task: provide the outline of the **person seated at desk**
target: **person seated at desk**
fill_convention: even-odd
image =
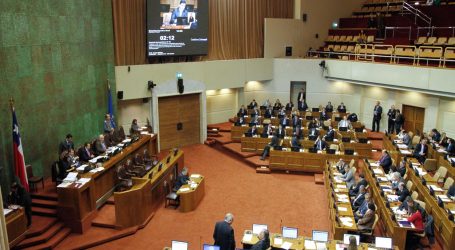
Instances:
[[[395,172],[398,172],[399,173],[401,177],[405,177],[403,176],[405,175],[407,170],[406,167],[406,158],[405,156],[401,162],[400,162],[398,167]]]
[[[98,155],[102,154],[106,152],[107,147],[104,140],[104,135],[100,134],[95,143],[95,148],[97,156]]]
[[[271,118],[274,114],[272,106],[267,106],[267,108],[264,114],[264,117],[267,118]]]
[[[86,142],[83,147],[80,148],[78,153],[80,161],[85,162],[87,162],[94,157],[94,155],[91,151],[91,144],[88,142]]]
[[[408,212],[409,216],[406,221],[413,223],[414,227],[412,231],[407,231],[406,244],[406,248],[404,249],[417,249],[417,247],[418,246],[414,245],[420,241],[420,237],[418,235],[414,234],[414,232],[420,234],[424,230],[424,226],[423,219],[421,212],[413,206],[408,206]]]
[[[330,113],[333,112],[333,106],[330,101],[329,101],[325,108],[325,111]]]
[[[270,124],[265,124],[263,127],[262,134],[261,132],[261,137],[265,138],[271,136],[273,133],[272,125]]]
[[[435,128],[433,128],[429,134],[431,136],[431,140],[435,142],[439,142],[441,138],[441,135],[439,131]]]
[[[104,128],[104,133],[109,133],[114,131],[115,129],[115,124],[110,115],[111,114],[107,114],[105,115]]]
[[[319,151],[325,150],[327,148],[327,144],[324,139],[319,136],[318,135],[317,139],[314,144],[314,148]]]
[[[290,102],[286,104],[285,109],[289,111],[291,111],[294,107],[294,105],[292,101],[290,101]]]
[[[278,98],[275,103],[273,108],[277,110],[282,108],[283,106]]]
[[[373,202],[368,204],[368,209],[365,213],[364,216],[357,221],[357,228],[361,231],[365,231],[374,229],[372,227],[374,223],[375,217],[375,212],[376,208]]]
[[[117,179],[117,191],[121,192],[129,189],[132,187],[132,182],[131,177],[135,176],[134,175],[128,172],[124,165],[125,164],[121,164],[117,167],[116,171]]]
[[[172,13],[170,21],[171,24],[180,25],[185,25],[183,24],[179,24],[178,22],[178,18],[180,17],[187,18],[188,16],[188,12],[186,9],[186,0],[180,0],[179,5],[177,8],[176,7]]]
[[[266,99],[266,100],[263,104],[262,106],[267,107],[271,106],[271,104],[269,100],[270,99]]]
[[[219,246],[221,250],[235,250],[235,241],[234,230],[231,225],[232,225],[234,218],[234,217],[231,213],[227,213],[225,216],[224,221],[217,222],[214,229],[213,237],[214,241],[214,245]]]
[[[245,121],[243,116],[237,118],[235,123],[233,124],[236,126],[241,126],[245,124]]]
[[[449,188],[447,192],[447,196],[453,200],[455,200],[455,181]]]
[[[320,121],[325,121],[329,119],[330,118],[328,114],[326,113],[329,112],[325,110],[327,109],[323,109],[320,114]]]
[[[31,227],[30,226],[32,222],[32,202],[30,196],[30,195],[24,187],[17,182],[15,180],[11,185],[10,194],[9,192],[8,199],[8,204],[11,205],[18,205],[24,207],[26,218],[27,216],[27,227]]]
[[[278,114],[278,118],[280,118],[280,119],[284,117],[285,115],[286,117],[286,110],[283,108],[279,110]]]
[[[298,139],[302,139],[303,137],[303,132],[300,125],[297,125],[297,126],[293,128],[293,133],[295,133]]]
[[[58,167],[59,169],[58,178],[61,180],[65,179],[68,174],[68,172],[70,172],[74,170],[72,159],[70,156],[70,154],[68,151],[64,151],[61,155],[59,160]],[[73,149],[73,153],[74,155],[74,151]]]
[[[455,140],[451,138],[448,138],[447,140],[447,144],[448,144],[446,148],[446,150],[447,154],[452,155],[454,155],[455,153]]]
[[[392,165],[392,160],[388,152],[384,149],[383,151],[382,149],[382,153],[381,157],[377,163],[382,167],[386,175],[387,174],[388,174]]]
[[[398,209],[400,210],[409,211],[408,207],[414,207],[414,209],[419,211],[423,219],[425,218],[427,214],[424,208],[420,206],[420,204],[414,201],[411,196],[407,196],[404,202],[401,203]]]
[[[395,124],[395,133],[398,134],[400,130],[401,130],[405,120],[404,116],[401,113],[399,109],[396,109]],[[393,131],[392,131],[389,133],[393,133]]]
[[[141,130],[141,129],[137,123],[137,119],[133,119],[131,124],[130,131],[130,135],[135,135],[133,134],[137,135],[140,134]]]
[[[255,116],[251,118],[250,122],[250,126],[257,125],[261,124],[260,123],[259,120],[259,116]]]
[[[344,167],[344,171],[345,173],[339,178],[343,181],[346,182],[346,185],[348,189],[351,189],[352,187],[355,183],[355,175],[354,168],[351,168],[349,164],[345,164]]]
[[[59,146],[59,155],[64,151],[69,151],[70,149],[74,149],[73,136],[71,134],[67,134],[65,140],[60,143]]]
[[[301,121],[299,117],[296,115],[292,115],[292,125],[294,128],[299,125],[301,125]]]
[[[251,107],[252,108],[259,106],[258,105],[255,99],[253,99],[251,103],[250,101],[249,108]]]
[[[310,130],[309,128],[308,135],[309,140],[316,140],[318,138],[319,134],[319,130],[315,128],[311,128]]]
[[[305,100],[301,101],[303,102],[299,102],[298,106],[298,110],[301,111],[306,111],[308,108],[308,106]]]
[[[347,116],[344,116],[342,120],[338,123],[338,128],[345,127],[348,129],[351,129],[352,127],[351,123],[348,119]]]
[[[257,107],[254,107],[252,113],[251,112],[250,117],[256,117],[260,115],[260,112]]]
[[[398,189],[395,194],[398,196],[398,200],[401,202],[404,202],[406,198],[410,194],[408,189],[406,187],[404,182],[400,182],[398,185]]]
[[[104,134],[104,142],[107,148],[108,147],[115,146],[117,143],[116,138],[115,140],[114,132],[112,132]]]
[[[337,107],[337,111],[340,113],[346,113],[346,107],[342,101],[341,104]]]
[[[188,168],[184,167],[181,172],[177,177],[174,187],[174,191],[175,191],[179,190],[181,186],[188,184],[188,182],[190,179],[188,175]]]
[[[286,135],[286,131],[284,127],[280,124],[279,125],[277,132],[277,137],[283,139]]]
[[[269,231],[266,229],[265,229],[261,231],[258,236],[259,241],[250,248],[250,250],[266,250],[270,248],[270,244]]]
[[[349,195],[352,196],[357,196],[360,190],[361,185],[362,186],[366,187],[368,184],[364,177],[364,174],[359,174],[359,180],[354,186],[353,185],[351,190],[349,190]]]
[[[274,132],[270,143],[264,147],[263,153],[260,159],[263,160],[265,160],[266,156],[268,156],[271,148],[276,147],[274,146],[279,146],[280,142],[279,137],[278,138],[277,133]]]
[[[336,162],[336,167],[337,171],[344,175],[345,173],[345,165],[347,165],[341,157],[337,163]]]
[[[290,122],[288,117],[285,115],[284,116],[284,117],[280,119],[280,125],[282,125],[284,127],[290,126]]]
[[[362,204],[365,199],[366,190],[364,185],[360,185],[359,187],[359,191],[357,195],[352,199],[352,208],[355,210],[357,210]]]
[[[348,250],[358,250],[357,241],[356,237],[351,235],[349,238],[349,245],[345,248],[343,249]]]
[[[409,133],[406,133],[406,131],[402,130],[403,132],[403,136],[401,140],[403,141],[403,143],[409,147],[411,146],[412,141],[411,137]]]
[[[247,110],[244,105],[242,105],[237,114],[238,117],[243,117],[247,115]]]
[[[350,114],[349,114],[347,118],[348,118],[348,119],[352,124],[352,122],[356,122],[358,121],[358,117],[356,113],[352,113]]]
[[[301,145],[297,136],[296,133],[293,133],[293,135],[291,141],[291,147],[294,148],[300,148],[301,146]]]
[[[256,125],[253,125],[247,132],[247,134],[250,134],[252,136],[257,135],[258,132],[257,129]]]
[[[325,141],[333,141],[335,136],[335,132],[332,126],[333,125],[329,125],[329,129],[327,133],[324,136]]]
[[[391,183],[391,189],[395,191],[399,190],[398,189],[399,183],[402,183],[404,181],[399,172],[394,172],[393,174],[392,172]]]
[[[357,210],[355,210],[354,217],[356,222],[364,216],[368,209],[368,204],[371,203],[372,203],[371,196],[371,194],[369,193],[365,193],[365,198],[361,205],[359,206]]]
[[[420,143],[416,145],[415,149],[413,153],[413,156],[422,164],[423,164],[426,158],[428,150],[427,140],[426,139],[422,139]]]
[[[132,176],[139,177],[139,178],[145,175],[146,171],[144,166],[142,165],[135,165],[131,159],[127,159],[125,163],[125,168],[128,174],[129,174]]]

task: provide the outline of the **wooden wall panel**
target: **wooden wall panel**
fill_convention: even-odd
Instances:
[[[160,148],[163,150],[175,147],[180,147],[191,144],[200,143],[200,94],[191,94],[189,95],[181,95],[169,97],[162,97],[158,99],[159,120]],[[180,121],[183,125],[183,129],[179,131],[177,129],[177,125]]]
[[[420,134],[423,130],[424,121],[425,117],[425,108],[423,108],[407,105],[403,105],[403,114],[405,118],[404,129],[407,131],[411,131],[415,133],[416,134],[417,130]]]

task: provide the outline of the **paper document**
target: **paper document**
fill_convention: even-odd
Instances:
[[[65,188],[71,185],[73,183],[69,182],[63,182],[56,187],[61,188]]]
[[[320,242],[316,242],[316,249],[319,250],[323,250],[327,249],[327,247],[326,243]]]
[[[397,201],[398,201],[398,198],[400,198],[396,195],[387,195],[387,199],[392,202]]]
[[[398,148],[401,149],[406,149],[409,147],[405,144],[397,144]]]
[[[342,223],[344,226],[351,227],[353,226],[353,223],[351,222],[344,222]]]
[[[352,218],[350,217],[340,217],[340,219],[339,217],[340,221],[344,223],[345,222],[352,222]]]
[[[342,212],[346,212],[349,210],[345,207],[338,207],[338,211]]]
[[[333,173],[334,176],[342,176],[342,174],[338,172]]]
[[[195,187],[196,189],[198,185],[195,183],[191,184],[190,187],[194,189]]]
[[[182,192],[186,192],[190,190],[190,188],[186,188],[188,187],[184,188],[180,188],[179,191]]]
[[[274,240],[274,244],[277,245],[282,245],[283,241],[283,239],[281,238],[275,238]]]
[[[84,184],[90,181],[92,179],[90,178],[80,178],[76,183]]]
[[[378,167],[380,165],[377,163],[370,163],[370,166],[374,167]]]
[[[251,234],[244,234],[242,241],[243,242],[248,242],[246,243],[251,242],[252,238],[253,235]]]
[[[373,172],[376,174],[381,174],[379,175],[383,174],[383,171],[380,169],[373,169]]]
[[[98,167],[89,171],[91,172],[89,173],[93,173],[100,172],[104,170],[104,167]]]
[[[76,172],[71,172],[69,173],[68,173],[67,177],[62,181],[64,182],[73,182],[77,180],[77,177],[78,173]]]
[[[442,153],[446,153],[448,152],[443,149],[438,149],[437,152]]]
[[[290,242],[284,242],[281,246],[281,248],[288,250],[289,249],[292,247],[292,243]]]
[[[344,198],[348,198],[348,195],[344,194],[336,194],[337,197],[343,199]]]
[[[336,187],[341,189],[345,189],[348,187],[345,185],[338,185]]]
[[[412,153],[408,150],[404,150],[400,149],[400,151],[401,153],[406,155],[410,155]]]
[[[310,240],[306,240],[305,239],[304,244],[305,249],[311,249],[316,250],[316,245],[314,241]]]
[[[439,187],[435,185],[427,185],[430,187],[435,191],[442,191],[444,190]]]
[[[12,212],[14,210],[10,209],[6,209],[6,207],[3,211],[4,216],[5,216]]]
[[[193,178],[199,178],[202,176],[199,174],[191,174],[190,177]]]

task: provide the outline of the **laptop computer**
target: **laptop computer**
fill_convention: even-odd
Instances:
[[[356,128],[354,129],[356,133],[357,132],[363,132],[363,128],[361,127]]]
[[[300,151],[300,147],[291,147],[291,151],[294,152],[299,152]]]
[[[359,138],[359,143],[367,143],[368,142],[368,138]]]
[[[345,149],[345,155],[353,155],[354,154],[354,150],[352,149]]]
[[[341,121],[342,119],[342,117],[335,117],[335,121]]]
[[[349,234],[344,234],[343,239],[343,244],[348,245],[349,245],[349,240],[350,236],[354,236],[356,239],[357,247],[360,243],[360,237],[359,235]]]
[[[171,249],[174,250],[188,250],[188,243],[186,242],[181,241],[177,241],[173,240],[171,245]]]
[[[312,108],[312,112],[319,112],[319,108]]]
[[[220,246],[214,245],[204,244],[202,249],[205,250],[220,250]]]
[[[283,225],[282,230],[282,237],[284,238],[293,239],[297,239],[298,237],[298,229],[296,228],[288,227],[284,227]]]
[[[306,120],[313,120],[313,117],[311,116],[306,116],[306,118],[305,116]]]
[[[383,237],[375,237],[375,246],[376,248],[385,249],[391,249],[393,248],[392,239],[393,238]]]
[[[245,137],[252,137],[252,133],[245,133],[245,135],[244,133]]]
[[[350,142],[350,138],[348,137],[342,137],[342,142]]]
[[[267,230],[268,228],[268,226],[264,224],[253,224],[252,229],[252,233],[258,235],[259,235],[260,232],[264,230]]]
[[[309,152],[312,153],[317,153],[317,149],[313,147],[311,148],[309,148]]]
[[[327,154],[335,154],[336,152],[336,150],[334,149],[329,149],[331,148],[327,149]]]
[[[328,234],[330,234],[326,231],[322,231],[314,230],[312,232],[312,239],[313,241],[324,242],[328,242]]]
[[[344,131],[345,133],[348,129],[348,127],[339,127],[339,131]]]

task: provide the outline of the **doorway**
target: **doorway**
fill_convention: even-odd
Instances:
[[[160,141],[160,149],[164,150],[176,147],[181,147],[192,144],[200,143],[200,94],[189,94],[185,95],[181,95],[165,97],[159,97],[158,100],[159,125]]]
[[[306,81],[291,81],[290,84],[290,102],[291,100],[296,107],[298,105],[297,101],[299,92],[303,89],[304,93],[304,98],[306,101]]]
[[[425,116],[425,108],[418,107],[414,106],[406,105],[403,104],[402,109],[402,113],[405,119],[404,125],[404,129],[407,131],[411,131],[415,134],[422,134]]]

